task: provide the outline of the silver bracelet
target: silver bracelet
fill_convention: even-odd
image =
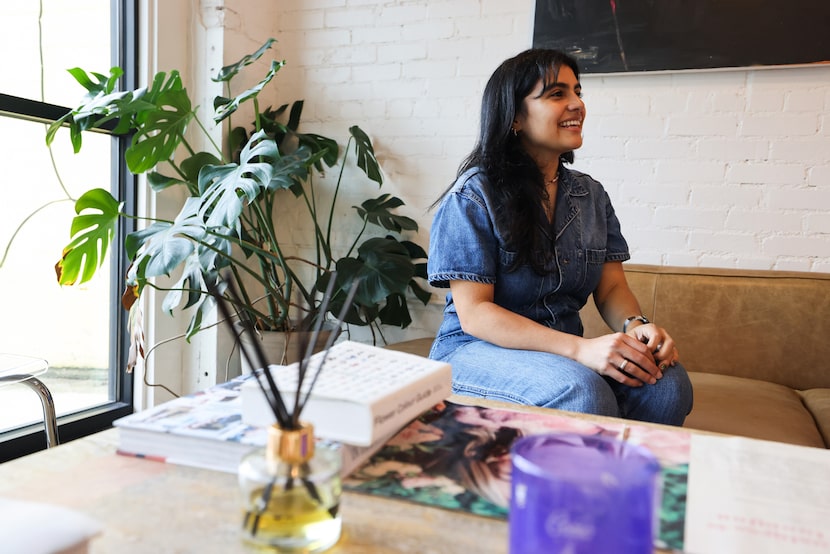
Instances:
[[[639,321],[645,324],[649,324],[650,322],[645,316],[641,315],[634,315],[636,316],[631,316],[625,319],[623,326],[623,333],[627,333],[628,325],[633,321]]]

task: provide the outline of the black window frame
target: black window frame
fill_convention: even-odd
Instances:
[[[120,298],[128,263],[122,246],[125,238],[134,228],[122,219],[117,230],[112,249],[110,284],[110,315],[109,396],[114,399],[103,405],[87,409],[58,418],[58,437],[61,444],[110,428],[114,419],[133,413],[133,373],[126,373],[129,345],[128,314],[121,306]],[[120,85],[123,91],[137,88],[138,62],[138,13],[137,0],[111,0],[112,62],[124,70]],[[32,453],[46,448],[46,436],[43,422],[39,422],[0,434],[0,463]],[[11,117],[40,122],[52,122],[66,114],[71,108],[4,94],[0,90],[0,117]],[[136,178],[128,171],[124,162],[124,152],[129,145],[129,136],[114,137],[111,152],[112,181],[115,195],[124,202],[124,209],[129,213],[136,212]]]

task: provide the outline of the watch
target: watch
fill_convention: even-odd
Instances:
[[[649,324],[650,322],[645,316],[641,315],[634,315],[636,316],[631,316],[625,319],[623,326],[623,333],[626,333],[629,325],[633,321],[639,321],[645,324]]]

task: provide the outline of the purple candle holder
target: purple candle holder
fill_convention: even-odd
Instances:
[[[654,456],[644,448],[607,437],[563,433],[531,436],[515,442],[511,452],[512,466],[510,511],[509,516],[510,554],[651,554],[656,529],[660,488],[658,484],[660,467]]]

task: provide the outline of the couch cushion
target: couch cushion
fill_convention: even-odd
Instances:
[[[804,403],[813,416],[826,444],[830,447],[830,389],[826,388],[820,389],[813,389],[800,392]]]
[[[816,422],[804,403],[800,394],[786,386],[752,379],[696,372],[689,372],[694,390],[694,406],[692,412],[687,418],[684,427],[806,446],[825,448],[825,441],[816,426]],[[825,399],[828,403],[826,407],[830,411],[830,394]]]
[[[646,316],[667,329],[677,343],[682,362],[688,371],[723,374],[778,383],[797,390],[830,387],[830,341],[826,340],[828,329],[826,314],[830,313],[830,274],[799,272],[675,267],[625,264],[626,277]],[[610,332],[590,300],[582,312],[586,338]]]

